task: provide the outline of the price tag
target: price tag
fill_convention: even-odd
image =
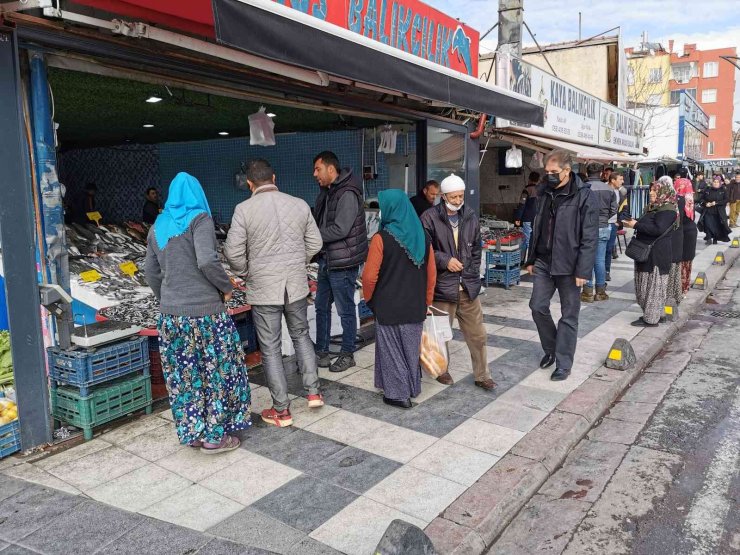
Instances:
[[[102,220],[102,215],[97,211],[93,211],[95,212],[90,212],[86,213],[88,219],[94,222],[98,225],[99,225],[101,220]]]
[[[90,283],[99,281],[102,277],[100,273],[96,270],[91,270],[80,273],[80,276],[83,281]]]
[[[125,274],[132,277],[139,271],[135,263],[131,261],[127,261],[119,265],[120,270]]]

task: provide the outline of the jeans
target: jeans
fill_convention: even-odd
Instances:
[[[522,222],[522,230],[525,236],[523,245],[522,246],[522,252],[523,256],[525,255],[529,245],[531,239],[532,227],[532,222]]]
[[[611,227],[607,226],[599,229],[599,236],[594,270],[596,286],[599,287],[604,287],[606,284],[605,276],[606,278],[605,259],[607,247],[611,233]],[[593,289],[594,285],[593,280],[589,280],[585,286]]]
[[[316,351],[320,353],[329,353],[331,322],[331,305],[335,302],[342,326],[342,338],[341,353],[352,354],[355,350],[357,330],[357,309],[355,303],[355,293],[358,267],[342,270],[330,271],[327,266],[326,258],[322,257],[319,261],[319,266],[315,304],[316,314]]]
[[[281,411],[289,407],[288,386],[282,359],[282,317],[285,316],[287,327],[295,348],[297,365],[301,373],[304,387],[308,394],[318,394],[320,385],[315,351],[309,333],[307,314],[307,299],[302,299],[288,305],[286,292],[286,305],[252,305],[254,323],[262,354],[263,366],[275,410]]]
[[[607,244],[605,256],[605,272],[610,273],[611,266],[612,260],[612,253],[615,247],[617,239],[617,224],[610,224],[611,229],[611,233]]]
[[[530,303],[533,319],[537,327],[542,348],[547,353],[555,353],[557,368],[572,369],[576,349],[579,317],[581,303],[580,290],[575,281],[575,276],[551,276],[549,264],[537,258],[535,265],[533,289]],[[556,290],[559,294],[562,315],[556,327],[551,315],[550,302]]]

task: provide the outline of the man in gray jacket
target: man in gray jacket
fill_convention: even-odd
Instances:
[[[588,178],[587,184],[598,200],[599,208],[599,234],[595,265],[592,275],[595,279],[596,292],[594,295],[594,279],[590,279],[584,286],[581,297],[582,302],[604,301],[609,299],[606,290],[606,271],[605,258],[611,231],[609,220],[617,214],[618,202],[614,191],[608,184],[601,180],[605,165],[595,162],[591,162],[586,167]]]
[[[258,159],[250,162],[247,169],[247,181],[253,196],[236,207],[224,251],[232,271],[245,278],[247,302],[251,305],[266,377],[273,400],[273,407],[262,412],[262,418],[266,423],[282,427],[292,425],[287,383],[282,361],[282,320],[284,315],[288,330],[295,347],[298,366],[301,373],[309,408],[323,407],[324,401],[320,393],[316,356],[310,336],[307,315],[307,298],[309,294],[305,265],[322,249],[322,238],[308,204],[302,200],[280,192],[275,183],[274,170],[266,160]]]

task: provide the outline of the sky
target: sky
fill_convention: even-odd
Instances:
[[[587,38],[619,25],[625,47],[639,46],[641,34],[647,30],[649,42],[660,42],[667,49],[669,39],[675,39],[674,50],[680,49],[685,43],[695,43],[699,49],[707,49],[736,46],[740,57],[740,0],[703,0],[698,3],[675,0],[570,0],[524,0],[524,19],[540,44],[546,44],[578,39],[578,12],[582,12],[582,38]],[[466,23],[483,34],[498,21],[498,0],[423,0],[428,4]],[[494,30],[481,44],[481,53],[495,50],[498,30]],[[740,70],[736,73],[735,110],[735,120],[740,120]],[[525,28],[524,32],[524,46],[535,46]]]

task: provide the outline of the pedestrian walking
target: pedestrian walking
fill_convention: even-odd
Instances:
[[[339,160],[333,152],[324,151],[314,158],[314,176],[322,189],[317,200],[316,215],[323,242],[323,248],[318,257],[319,266],[315,304],[316,312],[316,349],[319,367],[326,368],[335,373],[344,372],[355,365],[354,355],[357,332],[357,308],[355,302],[356,283],[360,265],[365,261],[368,250],[368,243],[364,209],[362,187],[350,168],[340,169]],[[329,348],[331,325],[331,305],[336,304],[342,327],[342,341],[340,355],[332,362]]]
[[[729,224],[731,228],[737,227],[737,220],[740,213],[740,171],[736,171],[733,178],[728,186],[728,200],[730,208],[729,220]]]
[[[644,244],[652,246],[646,260],[641,262],[635,261],[635,288],[637,301],[643,312],[643,316],[631,323],[635,327],[656,327],[663,315],[668,292],[668,282],[673,258],[671,232],[677,228],[678,210],[676,200],[676,194],[671,178],[665,175],[652,185],[650,192],[650,202],[644,215],[638,220],[629,220],[624,222],[625,226],[634,228],[636,233],[634,238]]]
[[[577,343],[578,325],[581,303],[581,288],[593,273],[599,238],[599,199],[573,171],[571,153],[557,148],[547,155],[545,162],[545,181],[538,187],[536,213],[533,228],[532,239],[525,264],[527,270],[534,278],[530,307],[544,353],[539,367],[546,368],[556,364],[550,380],[559,381],[567,379],[571,371]],[[559,294],[562,316],[556,328],[550,310],[550,302],[556,290]]]
[[[158,325],[161,362],[179,442],[211,454],[239,448],[240,439],[230,434],[251,426],[250,392],[245,361],[238,332],[223,303],[232,295],[232,284],[218,258],[214,225],[207,200],[198,179],[181,171],[171,182],[165,206],[148,235],[145,265],[146,279],[160,303],[161,314]]]
[[[479,296],[481,289],[480,269],[482,250],[479,220],[474,211],[464,206],[465,182],[453,173],[441,182],[442,203],[424,213],[421,219],[423,227],[429,235],[434,252],[437,274],[433,306],[449,314],[451,324],[457,318],[471,356],[475,385],[490,391],[496,387],[487,364],[487,334],[483,321],[483,313]],[[438,382],[449,385],[454,381],[448,371],[437,378]]]
[[[381,216],[380,230],[371,240],[367,261],[362,274],[363,296],[374,314],[376,323],[375,364],[374,386],[382,391],[385,404],[407,409],[412,407],[411,399],[421,394],[420,352],[423,326],[428,306],[432,304],[436,278],[436,269],[433,250],[411,203],[403,190],[392,189],[378,193]]]
[[[623,175],[610,170],[607,184],[613,189],[615,197],[617,201],[617,212],[609,219],[610,235],[607,244],[604,258],[605,260],[605,282],[611,281],[611,275],[610,275],[612,260],[617,257],[615,250],[617,238],[619,213],[623,200],[621,191],[624,190],[626,195],[626,191],[623,186],[624,180]]]
[[[699,196],[708,185],[705,179],[705,176],[703,172],[700,172],[696,174],[694,186],[695,195]]]
[[[295,349],[298,368],[301,374],[309,409],[323,406],[314,347],[310,338],[307,311],[309,290],[306,277],[306,266],[322,246],[321,236],[307,202],[279,191],[272,166],[264,158],[250,161],[247,167],[247,182],[253,196],[236,207],[225,245],[224,254],[232,270],[245,279],[247,301],[251,306],[257,336],[261,350],[263,367],[274,405],[260,414],[264,422],[280,427],[290,426],[292,422],[287,382],[282,360],[282,322],[284,318]]]
[[[534,171],[529,174],[527,184],[521,195],[519,204],[514,214],[515,224],[517,227],[521,227],[524,235],[524,243],[521,248],[525,252],[529,245],[535,213],[536,197],[536,189],[541,177],[539,173]]]
[[[606,266],[605,259],[611,234],[611,228],[610,221],[616,217],[618,206],[618,198],[613,189],[601,179],[604,169],[603,163],[591,162],[585,167],[589,178],[587,185],[595,195],[599,205],[599,229],[595,264],[589,279],[583,288],[581,298],[582,302],[590,303],[596,301],[604,301],[609,299],[606,290]]]
[[[438,182],[434,180],[428,180],[421,191],[410,199],[416,214],[420,218],[423,213],[424,212],[439,202],[440,186]]]
[[[728,201],[728,193],[726,188],[720,175],[714,175],[712,181],[711,187],[705,188],[701,196],[701,201],[702,215],[698,223],[698,230],[705,232],[705,242],[708,244],[716,244],[719,242],[726,242],[730,241],[729,235],[731,231],[729,226],[726,208]]]

